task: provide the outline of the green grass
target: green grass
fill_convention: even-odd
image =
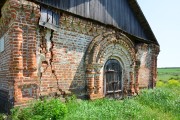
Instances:
[[[164,81],[165,82],[171,79],[180,80],[180,68],[158,68],[158,75],[157,79],[161,81]]]
[[[102,99],[91,101],[79,101],[75,99],[71,100],[70,100],[66,103],[62,104],[66,106],[68,112],[67,112],[65,116],[59,116],[60,119],[52,119],[52,115],[54,115],[54,112],[52,113],[51,114],[52,108],[48,108],[52,105],[45,106],[43,106],[47,104],[42,105],[43,101],[39,108],[33,109],[34,107],[33,105],[25,109],[13,110],[15,111],[12,116],[8,116],[13,120],[166,120],[180,120],[180,88],[175,86],[172,88],[170,88],[166,86],[162,86],[162,87],[151,90],[145,90],[141,91],[140,95],[135,97],[131,99],[119,100],[106,99]],[[58,111],[58,107],[55,107],[57,108],[53,110]],[[28,112],[33,112],[31,113]],[[36,118],[34,119],[31,118]]]
[[[68,110],[68,115],[65,119],[65,120],[69,120],[73,119],[78,120],[154,120],[161,120],[165,119],[170,120],[179,120],[180,118],[180,94],[179,92],[180,88],[176,86],[173,87],[175,88],[170,88],[166,86],[162,86],[164,87],[157,88],[153,90],[143,90],[140,94],[140,95],[134,98],[130,99],[121,100],[121,101],[117,100],[103,99],[93,101],[89,101],[73,102],[67,104]]]
[[[174,68],[176,69],[168,68],[164,69],[160,68],[162,69],[158,69],[158,77],[159,81],[157,83],[157,88],[148,90],[146,89],[141,91],[139,95],[133,98],[129,99],[120,100],[104,99],[100,99],[92,101],[88,100],[82,101],[77,100],[75,96],[67,99],[65,103],[58,102],[57,99],[48,101],[38,101],[24,109],[13,109],[11,115],[7,117],[13,120],[51,120],[66,120],[180,120],[180,79],[179,81],[180,68]],[[0,120],[5,120],[4,115],[0,115]]]
[[[127,99],[119,101],[120,100],[114,100],[104,99],[92,101],[71,102],[67,104],[68,111],[68,115],[65,119],[65,120],[69,120],[73,119],[78,120],[165,120],[163,119],[170,120],[180,120],[180,68],[168,68],[162,69],[158,69],[158,77],[159,81],[157,83],[158,85],[156,89],[150,90],[142,90],[139,96],[136,97],[132,99]]]

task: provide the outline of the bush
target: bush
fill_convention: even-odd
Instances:
[[[7,119],[7,115],[3,114],[0,113],[0,120],[6,120]]]
[[[160,81],[157,81],[156,85],[157,87],[161,87],[165,85],[164,82]]]
[[[159,87],[164,87],[169,88],[180,87],[180,81],[179,81],[175,79],[171,79],[166,82],[160,81],[161,80],[157,81],[157,82],[156,86]]]
[[[167,86],[170,87],[180,87],[180,82],[178,80],[170,79],[172,80],[168,80]]]
[[[21,109],[19,108],[14,108],[12,111],[11,120],[63,120],[61,119],[68,120],[144,120],[156,120],[165,118],[169,120],[180,120],[179,112],[180,114],[180,95],[178,98],[179,92],[179,88],[169,88],[165,86],[164,87],[158,88],[151,90],[142,90],[141,94],[131,99],[125,98],[127,99],[122,100],[106,99],[108,98],[94,100],[92,101],[88,100],[82,101],[78,101],[75,96],[68,97],[66,103],[61,103],[58,99],[54,99],[41,101],[37,101],[29,107]],[[68,116],[65,115],[68,114]]]
[[[11,110],[11,114],[12,114],[11,116],[13,120],[55,120],[64,119],[65,115],[66,117],[67,111],[67,106],[66,108],[65,104],[61,103],[59,99],[53,99],[49,100],[45,100],[41,101],[41,100],[34,102],[35,103],[27,107],[22,109],[20,108],[15,108]]]

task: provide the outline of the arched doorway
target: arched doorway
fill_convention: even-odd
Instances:
[[[87,91],[90,98],[90,99],[94,99],[106,97],[110,96],[112,98],[121,98],[128,93],[126,92],[128,91],[133,90],[135,84],[134,81],[135,75],[134,75],[136,72],[134,68],[134,64],[136,59],[135,46],[134,44],[125,34],[117,32],[106,32],[104,33],[96,36],[91,42],[88,47],[85,58],[87,87]],[[112,74],[114,74],[115,78],[116,79],[112,79]]]
[[[106,63],[104,67],[104,93],[106,97],[113,98],[120,98],[122,93],[122,68],[119,62],[120,61],[118,61],[114,59],[109,59]]]

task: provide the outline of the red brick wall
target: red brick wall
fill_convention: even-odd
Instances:
[[[8,108],[7,102],[9,98],[8,96],[10,88],[9,87],[9,81],[11,80],[10,75],[10,70],[9,72],[10,67],[9,62],[10,64],[10,56],[11,50],[11,46],[10,42],[8,38],[8,32],[7,32],[3,35],[5,39],[5,47],[4,51],[0,53],[0,107],[4,107],[4,106]]]
[[[155,45],[151,44],[139,44],[135,47],[137,47],[137,60],[139,60],[140,64],[139,68],[138,69],[138,75],[139,87],[142,88],[153,88],[155,85],[157,73],[157,56],[159,52],[159,47]]]
[[[64,13],[64,16],[61,16],[60,23],[61,23],[60,27],[62,28],[57,31],[53,31],[53,32],[48,29],[40,27],[40,28],[37,47],[37,55],[38,67],[40,78],[41,83],[40,84],[40,94],[43,95],[47,95],[51,93],[64,91],[65,92],[70,91],[75,94],[81,96],[86,94],[86,89],[85,68],[84,59],[86,50],[93,37],[89,34],[83,34],[78,31],[73,30],[69,29],[63,29],[64,25],[63,21],[66,16]],[[74,21],[74,24],[78,24],[78,18],[77,21]],[[71,19],[73,17],[68,17],[67,21]],[[83,25],[85,23],[81,23],[83,27]],[[81,22],[80,19],[79,22]]]
[[[22,2],[14,0],[8,0],[4,5],[2,9],[2,16],[0,19],[0,27],[1,31],[0,33],[0,37],[4,36],[5,38],[5,49],[4,51],[0,53],[0,64],[1,62],[0,71],[0,86],[1,97],[3,101],[5,98],[5,103],[1,102],[3,106],[1,107],[6,109],[6,110],[10,109],[6,106],[10,106],[17,103],[21,101],[23,101],[22,96],[27,96],[27,91],[27,87],[37,84],[37,75],[33,72],[36,72],[36,67],[34,63],[35,63],[36,59],[35,55],[36,51],[36,30],[39,17],[39,11],[38,6],[32,3],[25,1]],[[31,92],[35,94],[28,95],[31,97],[37,96],[37,93]],[[35,89],[34,86],[29,88],[31,89]],[[28,75],[27,72],[27,66],[28,68]],[[28,50],[28,56],[26,53]],[[8,103],[9,100],[12,103]],[[27,42],[28,40],[28,44],[26,44]]]
[[[13,102],[13,87],[8,86],[11,85],[12,85],[12,79],[13,81],[10,70],[10,65],[11,57],[12,47],[10,38],[11,32],[10,27],[11,29],[11,22],[12,20],[11,15],[13,14],[10,14],[11,10],[7,8],[9,8],[9,2],[6,2],[2,9],[2,15],[0,19],[0,37],[4,37],[4,52],[3,50],[0,54],[0,108],[2,108],[6,111],[8,111],[9,107],[11,107],[12,104],[9,102]]]
[[[65,93],[71,92],[79,96],[87,95],[87,73],[88,67],[86,61],[92,61],[90,60],[85,60],[87,55],[86,53],[90,43],[96,47],[96,52],[92,51],[94,56],[98,56],[98,62],[101,64],[96,64],[92,63],[93,68],[97,73],[95,79],[96,82],[91,84],[96,85],[92,87],[97,87],[95,93],[100,91],[101,93],[100,97],[103,97],[103,67],[105,63],[109,58],[110,55],[115,58],[119,56],[112,56],[112,53],[120,56],[119,60],[124,62],[124,83],[125,87],[124,88],[134,93],[134,87],[137,93],[138,87],[147,87],[150,83],[154,85],[155,81],[157,56],[158,52],[158,47],[154,45],[139,44],[139,45],[134,44],[128,37],[112,27],[108,27],[92,21],[77,17],[61,12],[60,25],[56,32],[39,25],[38,21],[40,17],[40,7],[34,3],[25,1],[21,2],[16,0],[8,0],[2,9],[2,16],[0,19],[0,37],[5,36],[5,50],[0,55],[0,103],[6,102],[6,104],[0,104],[3,107],[14,105],[16,106],[21,105],[26,105],[27,101],[42,96],[54,95],[56,94],[61,95]],[[103,39],[106,42],[101,42],[102,46],[97,47],[98,45]],[[98,49],[99,47],[109,48],[104,50]],[[117,44],[117,48],[115,50],[113,44]],[[96,43],[97,44],[92,43],[93,38]],[[8,99],[13,103],[7,103]],[[138,60],[140,65],[135,64]],[[137,46],[136,54],[134,50]],[[87,54],[91,57],[91,52]],[[92,58],[95,62],[97,58]],[[121,54],[118,50],[123,51]],[[123,53],[124,57],[120,57]],[[100,53],[100,56],[95,52]],[[98,67],[102,67],[99,70]]]

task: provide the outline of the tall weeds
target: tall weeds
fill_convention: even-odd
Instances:
[[[15,108],[11,110],[11,115],[7,117],[12,120],[165,120],[163,119],[170,120],[180,120],[180,92],[179,81],[174,80],[170,80],[167,82],[163,82],[158,88],[142,90],[139,95],[133,98],[129,99],[122,100],[102,99],[91,101],[90,100],[82,101],[77,100],[75,96],[66,99],[66,103],[61,103],[58,99],[54,99],[34,102],[34,103],[26,108],[20,109],[22,108]],[[7,120],[5,116],[0,114],[0,120]]]

